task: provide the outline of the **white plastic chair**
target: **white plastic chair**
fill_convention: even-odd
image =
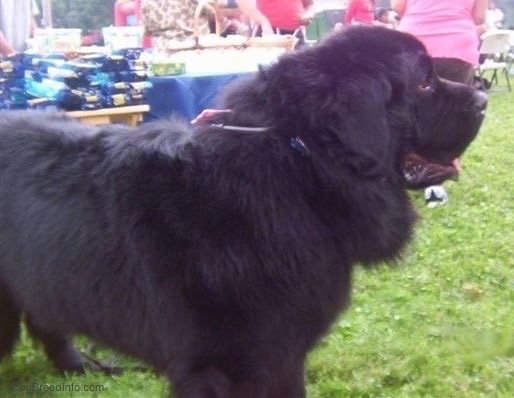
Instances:
[[[509,92],[511,91],[511,87],[509,75],[510,64],[512,61],[510,54],[511,42],[511,36],[514,35],[514,31],[506,30],[491,30],[484,33],[481,37],[480,53],[484,58],[483,62],[479,64],[477,71],[480,79],[483,80],[485,72],[491,71],[491,85],[494,81],[498,85],[498,73],[504,73]]]

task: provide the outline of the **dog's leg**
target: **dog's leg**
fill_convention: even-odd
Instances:
[[[15,345],[20,333],[20,324],[21,314],[17,311],[12,299],[5,288],[0,283],[0,360],[11,353]]]
[[[122,373],[123,369],[95,359],[89,355],[82,355],[74,346],[71,340],[68,336],[57,333],[44,330],[34,324],[27,316],[26,323],[30,334],[36,339],[42,342],[46,353],[48,357],[54,364],[59,371],[63,372],[84,373],[86,369],[97,371],[101,371],[107,374],[118,374]]]
[[[84,373],[86,362],[78,350],[73,345],[71,339],[67,336],[58,333],[45,331],[36,325],[31,321],[30,317],[26,316],[26,323],[30,334],[36,339],[42,342],[46,353],[48,357],[61,372],[67,371],[71,372]]]
[[[269,398],[281,398],[286,397],[303,398],[306,396],[304,376],[304,367],[303,360],[300,360],[290,365],[288,368],[282,375],[278,374],[274,375],[277,382],[271,389],[270,393],[268,394]]]
[[[187,372],[178,379],[174,380],[170,378],[170,382],[174,386],[173,393],[179,398],[293,398],[304,398],[306,395],[304,381],[304,370],[303,363],[301,362],[292,366],[288,369],[277,374],[270,374],[270,378],[255,380],[240,380],[236,382],[231,381],[224,373],[219,370],[213,368],[209,368],[194,372]]]
[[[212,368],[209,368],[197,371],[189,371],[183,370],[181,376],[169,378],[173,387],[174,396],[178,398],[220,398],[233,397],[233,386],[230,380],[219,370]]]

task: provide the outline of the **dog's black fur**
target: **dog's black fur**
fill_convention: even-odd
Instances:
[[[134,129],[119,126],[89,127],[59,115],[29,111],[1,113],[0,304],[0,358],[12,351],[24,313],[30,333],[42,341],[48,355],[60,370],[82,370],[83,360],[68,338],[81,333],[131,356],[140,358],[168,377],[178,397],[304,397],[304,358],[349,302],[352,268],[355,263],[370,264],[396,258],[409,240],[416,216],[403,185],[401,162],[407,147],[418,140],[417,97],[421,86],[446,87],[434,74],[431,61],[422,45],[411,36],[385,29],[357,27],[335,34],[314,48],[294,52],[229,91],[223,105],[234,109],[222,122],[238,126],[266,126],[266,131],[248,132],[212,126],[195,127],[180,121],[149,123]]]

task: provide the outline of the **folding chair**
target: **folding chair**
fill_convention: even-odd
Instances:
[[[494,83],[498,84],[498,73],[504,73],[509,92],[511,89],[509,73],[512,60],[510,56],[510,46],[511,35],[514,35],[514,31],[506,30],[491,30],[484,33],[481,37],[480,54],[484,58],[477,68],[478,76],[482,82],[487,71],[492,72],[491,77],[491,85]]]

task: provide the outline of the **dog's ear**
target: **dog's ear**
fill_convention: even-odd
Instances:
[[[374,174],[378,170],[382,169],[389,156],[391,141],[391,134],[388,119],[388,106],[392,91],[388,81],[364,76],[360,79],[348,79],[335,87],[335,96],[334,101],[331,105],[331,116],[327,120],[329,130],[339,138],[346,151],[346,155],[361,172]]]
[[[392,84],[380,69],[352,64],[344,71],[329,65],[321,65],[318,59],[308,52],[298,52],[286,56],[273,66],[260,72],[244,89],[239,88],[232,96],[238,100],[229,104],[237,110],[242,102],[256,115],[266,115],[267,120],[262,123],[276,127],[276,131],[287,139],[298,136],[314,151],[318,146],[320,156],[329,156],[340,159],[352,167],[361,175],[372,175],[383,174],[386,163],[392,164],[390,160],[395,142],[391,138],[389,114],[390,105],[393,94]],[[260,90],[257,95],[256,86]]]
[[[267,105],[279,130],[285,134],[299,134],[313,148],[320,144],[320,153],[339,158],[356,169],[359,174],[369,175],[378,173],[383,174],[383,168],[389,157],[391,140],[388,119],[388,109],[393,93],[391,83],[381,72],[364,68],[344,72],[335,68],[320,66],[318,60],[301,59],[302,53],[284,59],[270,70],[264,78],[267,82]]]
[[[344,79],[328,88],[324,94],[320,93],[318,100],[323,106],[315,109],[310,117],[311,128],[322,136],[328,135],[325,139],[338,141],[333,143],[340,151],[346,163],[355,168],[357,172],[368,176],[377,175],[382,175],[385,167],[390,166],[394,163],[390,156],[396,148],[392,147],[396,144],[391,136],[389,118],[389,105],[392,93],[391,85],[386,79],[372,78],[368,75],[358,75]]]

